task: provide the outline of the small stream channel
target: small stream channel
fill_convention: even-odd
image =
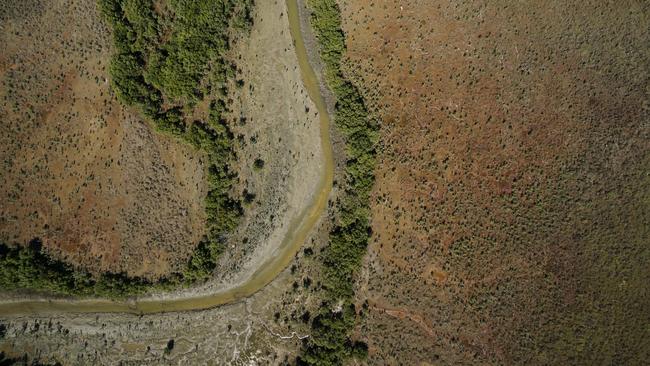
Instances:
[[[206,309],[235,302],[252,295],[267,285],[285,269],[299,250],[326,209],[328,198],[332,188],[334,167],[332,148],[329,129],[330,121],[325,101],[321,94],[318,80],[314,71],[309,62],[307,52],[301,31],[301,25],[297,0],[287,0],[288,18],[303,82],[317,109],[319,117],[321,142],[324,160],[320,180],[309,203],[291,223],[286,235],[281,244],[275,251],[245,283],[210,294],[176,299],[146,299],[123,301],[114,301],[106,299],[56,300],[22,300],[0,303],[0,316],[61,313],[122,313],[145,314],[164,312],[186,311]]]

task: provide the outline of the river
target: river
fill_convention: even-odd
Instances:
[[[124,301],[116,301],[105,299],[56,299],[22,300],[0,303],[0,316],[57,313],[121,313],[144,314],[167,312],[201,310],[235,302],[252,295],[267,285],[285,269],[299,250],[326,209],[329,195],[332,189],[334,168],[332,148],[329,129],[330,119],[324,99],[321,94],[318,80],[314,71],[309,62],[306,48],[302,35],[297,0],[287,0],[288,19],[303,82],[309,96],[316,106],[319,117],[321,142],[324,161],[320,179],[310,202],[295,220],[291,224],[280,246],[275,250],[274,255],[262,263],[259,269],[253,273],[249,279],[242,284],[207,295],[191,295],[187,297],[172,299],[155,299],[147,298]]]

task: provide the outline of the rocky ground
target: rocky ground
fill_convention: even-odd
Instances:
[[[250,299],[234,304],[207,311],[160,314],[139,317],[131,315],[111,314],[17,318],[3,320],[2,324],[8,328],[0,343],[0,351],[12,356],[28,355],[29,359],[38,359],[42,362],[58,361],[65,365],[183,365],[194,364],[217,365],[239,365],[278,364],[295,351],[298,340],[292,336],[296,329],[276,321],[273,314],[283,307],[283,292],[288,286],[287,280],[290,275],[288,271],[283,276]],[[304,335],[304,330],[298,330],[298,335]],[[168,346],[173,340],[173,348]]]

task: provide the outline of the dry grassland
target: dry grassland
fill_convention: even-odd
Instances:
[[[156,133],[133,112],[122,107],[110,91],[107,65],[110,58],[110,31],[102,21],[93,1],[67,1],[35,2],[10,1],[0,4],[2,24],[0,66],[0,116],[2,131],[0,138],[0,155],[3,164],[0,179],[0,239],[7,243],[25,244],[37,237],[42,240],[48,253],[96,273],[110,271],[155,278],[183,268],[194,247],[205,231],[204,197],[206,193],[202,157],[191,147]]]
[[[358,333],[370,343],[370,364],[639,364],[648,357],[649,292],[650,156],[649,78],[650,64],[650,11],[644,2],[413,1],[341,1],[351,67],[349,73],[365,86],[368,101],[382,119],[382,151],[379,157],[373,207],[373,242],[370,247],[359,302],[367,300],[365,322]]]

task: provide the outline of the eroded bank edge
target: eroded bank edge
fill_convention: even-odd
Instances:
[[[336,209],[336,221],[330,233],[329,242],[320,257],[323,267],[323,282],[322,305],[312,323],[312,336],[305,341],[297,363],[315,365],[337,365],[352,357],[364,358],[367,354],[367,344],[350,339],[358,317],[354,302],[354,288],[355,276],[359,269],[371,235],[369,202],[371,190],[374,183],[374,170],[376,162],[376,148],[378,141],[378,125],[370,116],[359,89],[347,79],[342,70],[343,55],[345,51],[345,35],[342,30],[340,10],[335,0],[307,0],[311,13],[310,23],[317,38],[321,58],[324,64],[324,79],[336,99],[334,123],[346,140],[345,182]]]

